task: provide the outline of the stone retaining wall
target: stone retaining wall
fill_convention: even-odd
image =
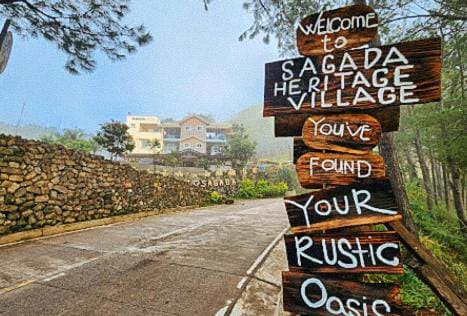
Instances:
[[[151,174],[145,171],[138,171],[129,166],[106,160],[101,157],[67,149],[61,146],[0,134],[0,234],[9,233],[36,228],[103,218],[115,215],[167,209],[176,207],[202,204],[207,198],[206,190],[172,178]]]

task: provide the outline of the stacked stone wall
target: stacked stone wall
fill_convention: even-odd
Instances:
[[[182,207],[202,204],[207,198],[206,190],[175,179],[134,169],[130,166],[106,160],[102,157],[64,148],[63,146],[49,144],[42,142],[4,135],[0,135],[0,234],[69,223],[92,220],[117,215]]]

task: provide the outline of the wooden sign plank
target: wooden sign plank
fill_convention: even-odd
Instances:
[[[400,246],[398,237],[396,232],[371,232],[328,234],[322,234],[316,235],[310,232],[303,232],[299,233],[284,235],[287,257],[290,271],[297,271],[311,273],[379,273],[400,274],[404,273],[403,267],[400,261]]]
[[[301,156],[313,150],[310,150],[303,141],[302,137],[294,137],[293,140],[293,163],[296,164],[296,163]]]
[[[354,226],[366,225],[391,222],[402,219],[398,211],[398,207],[389,179],[370,181],[365,184],[349,185],[330,188],[299,195],[284,198],[284,202],[292,232],[309,231],[319,231]]]
[[[317,13],[304,18],[299,25],[296,32],[297,42],[297,48],[302,55],[308,56],[321,54],[333,51],[335,52],[361,46],[369,43],[375,38],[378,28],[378,18],[376,12],[370,7],[362,4],[358,4],[333,10]]]
[[[302,136],[302,128],[306,120],[311,115],[306,113],[295,113],[293,114],[282,115],[275,116],[274,122],[275,126],[275,137],[285,137]],[[352,111],[352,113],[346,111],[342,114],[365,114],[373,116],[378,120],[382,127],[382,132],[390,132],[399,130],[400,106],[390,106],[383,109],[370,109],[363,111]]]
[[[307,274],[295,272],[282,272],[283,286],[283,298],[284,310],[295,313],[306,314],[317,316],[340,315],[363,315],[374,316],[381,315],[390,316],[401,315],[401,299],[399,286],[392,284],[375,284],[326,278],[320,275]]]
[[[357,109],[382,108],[392,105],[428,103],[440,100],[441,54],[441,44],[440,39],[428,39],[385,46],[353,50],[341,53],[285,60],[266,64],[265,71],[264,104],[263,116],[272,116],[295,113],[308,113],[317,114],[333,112],[337,113]]]
[[[355,154],[361,155],[366,153],[378,144],[381,136],[381,126],[377,120],[373,117],[365,114],[347,114],[325,115],[313,115],[307,119],[303,127],[302,134],[304,143],[310,148],[317,150],[327,150]]]
[[[383,179],[385,176],[385,168],[383,159],[381,156],[371,153],[363,155],[340,154],[328,153],[309,152],[303,155],[297,160],[296,169],[300,184],[305,188],[321,188],[325,185],[344,185],[361,182],[372,179]]]

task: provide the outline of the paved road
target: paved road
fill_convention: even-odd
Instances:
[[[227,310],[225,306],[237,299],[249,281],[249,277],[260,262],[269,246],[287,225],[286,215],[280,199],[240,202],[233,205],[204,208],[148,218],[135,222],[96,228],[9,246],[0,247],[0,315],[212,315]]]

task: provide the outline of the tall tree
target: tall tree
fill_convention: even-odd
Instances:
[[[94,138],[94,140],[111,154],[111,161],[116,157],[123,157],[124,154],[133,150],[135,146],[133,140],[131,136],[128,132],[129,127],[125,124],[117,121],[112,120],[111,122],[105,123],[101,125],[101,129]]]
[[[152,38],[150,34],[143,25],[130,26],[125,24],[123,20],[129,11],[129,0],[120,0],[104,1],[86,0],[82,1],[74,0],[0,0],[0,16],[10,19],[12,29],[21,36],[34,38],[41,37],[56,44],[58,48],[69,56],[65,66],[68,71],[75,74],[81,71],[93,71],[96,65],[95,54],[100,51],[113,61],[124,59],[128,54],[136,52],[137,48],[150,42]]]
[[[233,127],[233,132],[228,138],[227,144],[221,150],[221,155],[223,155],[225,159],[231,162],[234,170],[239,174],[240,174],[246,166],[249,160],[254,156],[255,152],[256,144],[250,140],[243,126],[235,124]]]
[[[52,135],[48,136],[42,136],[40,140],[53,144],[58,144],[70,149],[79,150],[89,153],[96,153],[100,147],[94,139],[87,136],[82,130],[78,129],[65,129],[63,133],[56,133]]]
[[[161,142],[157,139],[155,139],[151,141],[150,146],[153,151],[153,171],[156,172],[156,169],[157,159],[161,151]]]

